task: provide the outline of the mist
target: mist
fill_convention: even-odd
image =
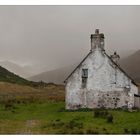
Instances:
[[[100,32],[104,33],[105,37],[105,46],[106,52],[110,55],[116,50],[121,57],[122,58],[126,57],[129,55],[140,49],[140,38],[139,40],[140,32],[140,6],[0,6],[0,61],[10,61],[15,63],[21,66],[27,66],[31,67],[35,74],[43,71],[50,70],[70,65],[78,62],[82,60],[90,50],[90,34],[94,33],[96,28],[100,29]]]

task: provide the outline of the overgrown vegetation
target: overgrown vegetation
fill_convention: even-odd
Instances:
[[[2,104],[6,106],[9,106],[9,104],[18,104],[39,103],[49,101],[53,101],[57,102],[60,101],[64,101],[64,87],[65,86],[61,85],[50,84],[45,87],[41,88],[42,87],[37,88],[33,88],[29,86],[23,86],[15,84],[6,83],[2,82],[0,82],[0,104]]]
[[[113,123],[113,115],[109,112],[107,111],[109,110],[103,109],[95,109],[94,112],[94,117],[97,118],[105,118],[106,119],[108,123]]]

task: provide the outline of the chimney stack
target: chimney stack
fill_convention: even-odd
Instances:
[[[96,29],[95,32],[95,34],[91,34],[91,38],[90,36],[91,40],[91,51],[93,51],[97,49],[104,51],[104,34],[103,33],[99,33],[99,29]]]
[[[118,62],[120,58],[121,57],[117,54],[116,50],[112,56],[111,54],[111,58],[117,65],[118,63]]]

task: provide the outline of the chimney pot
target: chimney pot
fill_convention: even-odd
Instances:
[[[99,29],[96,29],[95,32],[95,34],[99,34]]]
[[[113,55],[111,55],[112,60],[113,60],[117,65],[120,58],[120,56],[118,55],[116,51],[115,51]]]

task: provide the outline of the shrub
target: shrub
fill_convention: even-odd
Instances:
[[[63,129],[61,129],[59,130],[54,134],[68,134],[68,131]]]
[[[77,117],[75,118],[74,118],[68,122],[67,121],[64,125],[64,129],[82,129],[83,127],[83,122],[80,122],[81,119],[83,119],[83,117]]]
[[[61,128],[64,124],[65,123],[57,120],[56,122],[56,120],[52,122],[51,125],[53,128],[59,128],[61,125]]]
[[[77,135],[84,134],[84,131],[81,129],[75,128],[73,129],[61,129],[56,132],[56,134],[76,134]]]
[[[99,132],[97,130],[89,129],[87,131],[86,129],[86,134],[99,134]]]
[[[130,133],[133,134],[140,134],[140,132],[136,129],[131,129]]]
[[[107,117],[107,122],[109,123],[113,123],[113,115],[111,114],[110,113]]]
[[[125,128],[124,131],[125,134],[128,134],[129,132],[127,128]]]
[[[76,134],[81,135],[79,134],[84,134],[84,131],[82,129],[74,128],[76,129],[71,129],[73,130],[68,132],[71,134]]]
[[[108,129],[104,128],[103,127],[103,131],[106,131]]]
[[[54,120],[57,121],[57,122],[61,120],[59,119]]]
[[[72,120],[66,124],[66,128],[72,129],[75,128],[80,128],[78,129],[83,128],[83,124],[84,123],[80,122],[74,120]]]
[[[110,113],[106,110],[103,110],[97,109],[95,110],[94,111],[94,117],[96,118],[100,117],[101,118],[106,118],[109,114]]]
[[[107,110],[95,109],[94,112],[94,117],[96,118],[100,117],[98,118],[103,118],[107,119],[108,124],[109,123],[113,123],[113,115],[108,112]]]
[[[5,110],[9,110],[13,108],[14,107],[13,102],[12,100],[7,100],[4,102],[4,106]]]
[[[94,117],[96,118],[100,116],[100,111],[99,110],[95,110],[94,113]]]

